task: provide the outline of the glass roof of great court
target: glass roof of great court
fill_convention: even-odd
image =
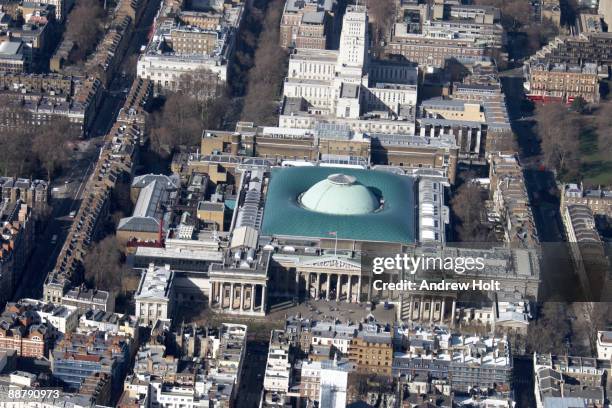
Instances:
[[[318,238],[333,238],[335,232],[338,239],[346,239],[360,241],[410,243],[415,241],[415,216],[414,179],[381,171],[330,167],[287,167],[283,168],[273,168],[265,205],[262,234],[270,236],[288,236]],[[371,202],[361,204],[348,201],[358,199],[371,200],[373,196],[362,193],[365,186],[380,203],[374,207]],[[347,214],[347,207],[352,211],[363,208],[363,212]],[[316,207],[307,204],[314,201],[317,203]],[[306,198],[308,202],[302,203],[302,197]]]

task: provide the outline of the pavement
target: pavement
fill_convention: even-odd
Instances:
[[[383,324],[392,323],[396,320],[396,309],[392,307],[386,310],[382,304],[377,304],[372,311],[369,303],[364,302],[360,304],[321,300],[308,299],[302,303],[278,310],[271,310],[265,320],[284,322],[288,316],[299,316],[313,320],[339,320],[343,322],[350,321],[354,323],[362,321],[371,315],[378,321]]]

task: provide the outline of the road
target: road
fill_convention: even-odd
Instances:
[[[48,273],[53,267],[60,252],[72,223],[71,212],[78,210],[86,182],[94,168],[99,154],[104,135],[110,130],[126,97],[125,89],[130,87],[135,75],[135,67],[126,75],[121,74],[122,70],[127,68],[126,63],[130,56],[138,52],[141,46],[147,43],[147,35],[160,4],[160,0],[150,0],[139,25],[135,29],[120,69],[111,82],[110,89],[104,91],[104,100],[98,111],[88,139],[79,143],[79,150],[73,152],[73,156],[68,167],[64,169],[52,182],[50,188],[57,188],[59,191],[53,193],[51,201],[52,213],[43,231],[37,234],[33,251],[17,285],[13,297],[13,301],[26,297],[41,298],[44,281]],[[52,237],[57,234],[57,241],[52,245]]]
[[[259,403],[263,386],[263,379],[265,372],[268,349],[268,344],[264,342],[249,341],[247,344],[246,353],[241,380],[237,394],[236,406],[242,408],[255,408],[259,407]]]
[[[102,138],[96,137],[80,143],[81,147],[79,151],[74,153],[73,159],[60,176],[53,180],[51,187],[60,190],[52,193],[51,203],[52,207],[52,213],[42,233],[37,233],[35,246],[13,296],[14,300],[29,297],[39,298],[42,294],[42,288],[46,275],[52,268],[65,240],[72,223],[71,212],[78,210],[85,184],[92,172],[99,153],[99,148]],[[53,235],[57,236],[55,244],[51,243]]]
[[[556,242],[563,241],[563,231],[559,209],[559,197],[553,172],[543,170],[541,166],[543,162],[541,156],[539,141],[535,132],[535,123],[530,112],[522,111],[522,102],[525,98],[522,83],[521,68],[504,72],[501,79],[506,98],[507,104],[513,130],[518,137],[520,161],[524,169],[526,186],[529,193],[540,242]]]

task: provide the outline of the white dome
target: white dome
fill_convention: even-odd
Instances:
[[[331,174],[325,179],[320,181],[312,186],[301,196],[300,200],[302,205],[309,210],[327,214],[346,215],[354,215],[371,213],[380,207],[379,201],[376,197],[368,188],[357,182],[355,177],[343,174]]]

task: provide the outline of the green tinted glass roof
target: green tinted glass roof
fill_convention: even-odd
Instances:
[[[414,241],[414,186],[412,178],[378,171],[327,167],[289,167],[272,169],[272,174],[267,194],[262,231],[266,235],[331,238],[330,232],[336,232],[339,239],[409,243]],[[335,187],[326,182],[329,175],[340,174],[348,176],[350,187],[359,187],[347,193],[336,189],[348,187],[337,182]],[[357,200],[356,204],[343,202],[344,200]],[[379,202],[382,198],[383,204],[379,209]],[[315,212],[304,207],[315,208]],[[308,191],[318,183],[316,187]]]

